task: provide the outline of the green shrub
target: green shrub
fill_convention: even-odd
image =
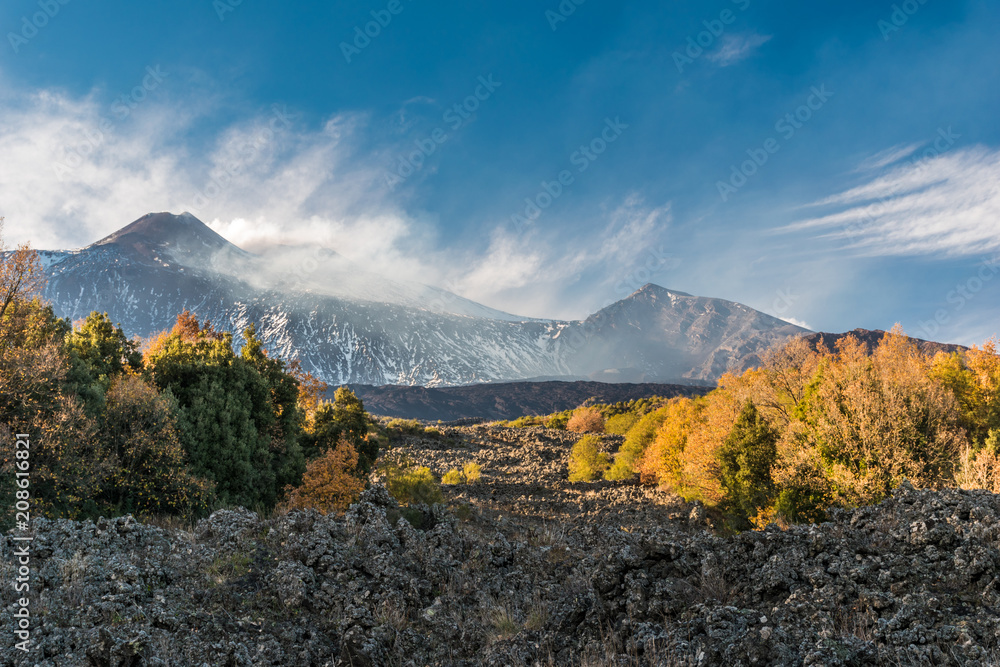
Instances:
[[[789,487],[781,490],[775,503],[774,514],[789,523],[820,523],[827,520],[827,514],[825,510],[830,504],[830,500],[827,494],[811,489]]]
[[[586,435],[572,447],[569,463],[569,481],[592,481],[598,478],[609,467],[610,463],[608,455],[599,449],[600,439],[592,435]]]
[[[515,428],[524,428],[544,425],[544,418],[539,416],[529,415],[520,417],[512,421],[505,423],[509,426]]]
[[[568,422],[573,415],[574,410],[569,410],[550,415],[544,422],[544,426],[551,429],[566,430]]]

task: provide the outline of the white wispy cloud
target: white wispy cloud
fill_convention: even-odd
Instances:
[[[814,206],[835,209],[829,213],[806,219],[780,229],[785,232],[813,231],[870,255],[921,255],[968,256],[1000,249],[1000,150],[977,146],[949,151],[927,159],[913,161],[892,167],[863,184],[814,203]]]
[[[894,146],[879,152],[863,161],[858,167],[858,171],[868,171],[881,169],[897,162],[911,155],[925,144],[919,143],[912,143],[910,144],[902,144]]]
[[[721,67],[729,66],[739,62],[750,56],[757,48],[770,40],[772,36],[755,33],[748,34],[727,34],[722,37],[719,48],[706,56],[709,60]]]
[[[151,211],[191,212],[235,244],[252,249],[276,243],[326,246],[371,271],[393,279],[439,285],[496,308],[538,317],[585,316],[596,300],[595,291],[606,285],[669,224],[669,208],[647,206],[632,196],[580,223],[600,232],[570,235],[554,219],[540,231],[517,235],[505,220],[483,244],[448,248],[429,215],[409,212],[384,191],[384,160],[370,149],[369,118],[364,114],[338,114],[315,127],[280,105],[263,109],[254,117],[233,122],[205,139],[203,127],[227,112],[223,102],[202,96],[199,100],[147,99],[122,120],[115,117],[97,92],[79,98],[54,89],[19,92],[5,86],[0,78],[0,214],[6,218],[5,240],[14,243],[29,241],[37,248],[74,248],[93,242]]]
[[[610,290],[628,276],[636,261],[644,261],[650,249],[656,250],[672,220],[670,206],[649,207],[638,195],[631,193],[601,216],[607,221],[601,229],[585,234],[566,234],[565,228],[547,232],[544,225],[519,234],[508,224],[499,226],[494,230],[488,251],[480,258],[468,258],[469,269],[452,277],[453,285],[464,294],[488,294],[492,306],[538,317],[545,312],[553,316],[568,318],[581,317],[623,295]],[[596,297],[602,292],[610,296],[602,300]]]

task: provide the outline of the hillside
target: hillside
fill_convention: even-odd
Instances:
[[[704,393],[708,388],[681,385],[546,381],[548,382],[515,382],[432,388],[424,387],[351,385],[351,389],[363,400],[367,410],[378,415],[436,421],[451,421],[467,419],[508,420],[527,415],[544,415],[576,408],[591,397],[602,403],[614,403],[656,396],[671,398],[677,396],[690,396]]]
[[[189,532],[137,524],[131,517],[91,522],[35,520],[32,548],[32,655],[13,650],[14,634],[4,633],[3,664],[54,667],[141,665],[454,665],[954,665],[996,665],[1000,599],[1000,498],[984,492],[919,492],[905,485],[881,505],[835,514],[829,523],[724,536],[715,533],[703,508],[628,482],[567,483],[566,461],[574,436],[565,432],[477,427],[444,429],[445,439],[410,439],[389,452],[429,466],[437,474],[471,461],[481,464],[483,476],[475,485],[444,487],[451,509],[423,510],[421,530],[413,528],[381,486],[374,486],[342,518],[300,511],[265,521],[247,510],[219,511]],[[0,575],[14,578],[13,540],[4,535]],[[7,628],[15,625],[9,605],[0,614]]]
[[[848,332],[838,334],[832,333],[813,333],[803,336],[814,350],[822,346],[831,351],[836,351],[838,342],[848,336],[852,336],[864,345],[869,352],[875,349],[887,332],[880,330],[870,330],[858,328]],[[969,349],[961,345],[941,343],[908,337],[909,341],[913,342],[921,353],[933,355],[938,352],[952,353]]]

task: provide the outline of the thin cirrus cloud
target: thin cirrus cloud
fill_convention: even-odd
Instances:
[[[897,162],[911,155],[924,145],[920,143],[911,143],[894,146],[879,152],[865,160],[860,164],[857,170],[859,172],[881,169]]]
[[[19,93],[7,88],[0,100],[0,214],[6,218],[5,240],[12,243],[30,241],[37,248],[76,248],[93,242],[151,211],[191,212],[236,245],[253,249],[275,243],[323,245],[387,278],[443,286],[489,306],[529,316],[565,318],[584,316],[600,303],[599,289],[642,247],[653,243],[669,222],[669,208],[648,206],[636,197],[626,197],[601,219],[607,221],[598,233],[574,235],[574,240],[534,233],[514,234],[502,223],[480,247],[446,247],[430,215],[409,212],[384,194],[382,164],[377,153],[362,149],[371,135],[367,115],[342,113],[314,126],[281,107],[264,108],[256,117],[230,123],[205,140],[191,140],[191,127],[221,113],[219,107],[196,107],[181,100],[148,100],[127,117],[108,125],[109,109],[96,92],[79,98],[54,89]]]
[[[755,33],[750,34],[726,35],[722,38],[720,47],[706,57],[720,67],[733,65],[749,57],[756,49],[770,40],[772,36]]]
[[[930,158],[910,161],[887,169],[864,184],[816,202],[809,206],[834,209],[828,213],[808,218],[784,227],[776,231],[817,233],[825,238],[839,240],[864,255],[879,256],[901,256],[930,255],[960,257],[1000,250],[1000,150],[978,146],[949,151]]]

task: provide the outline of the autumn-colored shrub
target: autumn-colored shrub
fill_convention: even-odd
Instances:
[[[294,509],[315,508],[323,514],[331,512],[343,512],[359,496],[364,487],[364,482],[356,477],[355,473],[358,463],[358,453],[345,435],[335,448],[330,448],[322,455],[308,463],[300,486],[295,488],[288,487],[288,497],[284,505],[289,510]]]
[[[465,483],[465,478],[462,472],[457,469],[451,469],[442,476],[441,484],[446,485],[456,485]]]
[[[686,398],[679,398],[671,401],[667,406],[647,415],[629,432],[609,474],[609,479],[621,469],[638,472],[643,483],[662,485],[683,496],[682,458],[689,434],[702,406],[701,402]]]
[[[462,471],[466,482],[470,484],[474,483],[479,480],[481,473],[481,468],[479,464],[474,462],[466,463]]]
[[[378,471],[384,478],[386,487],[390,494],[402,505],[420,504],[431,505],[444,502],[444,498],[438,482],[429,468],[413,466],[408,460],[400,461],[385,461],[379,467]]]
[[[567,422],[566,429],[573,432],[590,433],[602,433],[604,430],[604,418],[599,409],[592,407],[583,407],[576,410],[571,418]]]
[[[600,439],[592,435],[586,435],[573,445],[569,460],[569,482],[583,481],[587,482],[593,481],[601,476],[610,465],[610,461],[608,455],[600,450]]]

